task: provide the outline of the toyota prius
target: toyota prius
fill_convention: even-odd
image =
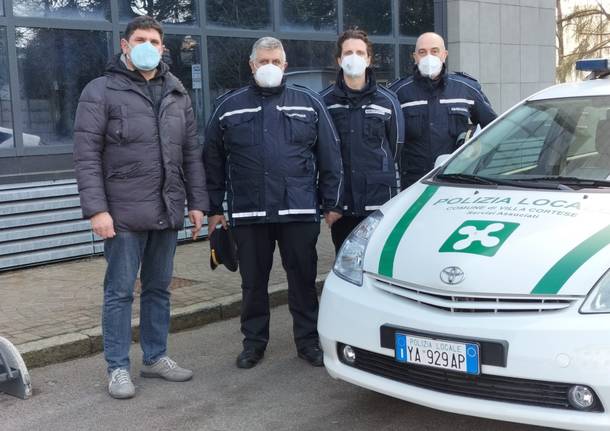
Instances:
[[[346,240],[325,283],[320,306],[319,329],[326,369],[333,377],[410,402],[450,412],[572,430],[610,430],[610,85],[608,60],[580,61],[578,68],[591,71],[589,80],[552,87],[533,95],[509,110],[424,177],[364,220]]]

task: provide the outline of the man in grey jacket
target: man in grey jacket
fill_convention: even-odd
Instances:
[[[103,76],[90,82],[83,91],[77,110],[74,131],[74,163],[84,217],[91,220],[93,232],[104,239],[104,253],[108,264],[104,284],[104,300],[102,321],[105,359],[108,365],[110,395],[115,398],[130,398],[136,394],[129,371],[129,350],[131,339],[131,308],[134,296],[134,286],[139,269],[142,288],[140,303],[140,339],[143,352],[142,377],[161,377],[170,381],[184,381],[192,378],[192,372],[177,365],[166,353],[170,314],[170,287],[178,229],[183,228],[185,199],[188,203],[188,216],[193,224],[192,235],[196,239],[209,205],[195,119],[189,96],[181,83],[160,60],[163,52],[163,31],[159,23],[151,17],[137,17],[128,24],[121,45],[122,53],[113,58]]]

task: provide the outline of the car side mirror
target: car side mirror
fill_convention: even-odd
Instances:
[[[450,159],[451,155],[452,154],[441,154],[436,158],[434,166],[435,169],[443,165]]]

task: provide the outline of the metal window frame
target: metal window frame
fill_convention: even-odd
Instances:
[[[21,157],[32,155],[57,154],[72,154],[72,145],[63,145],[41,148],[24,148],[23,143],[23,123],[22,102],[20,94],[17,58],[17,49],[15,45],[15,28],[20,27],[37,27],[66,30],[94,30],[110,32],[111,45],[108,53],[113,56],[119,49],[121,32],[126,28],[126,22],[119,19],[119,0],[109,0],[110,12],[110,19],[93,20],[89,19],[80,20],[50,17],[22,17],[13,15],[13,0],[4,0],[5,16],[0,17],[0,27],[6,28],[9,72],[14,141],[14,149],[0,149],[0,158]],[[338,35],[343,31],[344,21],[344,0],[337,0],[337,32],[289,31],[281,29],[281,0],[269,0],[271,8],[270,25],[269,30],[256,30],[233,28],[207,27],[207,0],[195,0],[196,25],[162,24],[167,35],[192,35],[200,38],[199,55],[202,68],[202,83],[204,116],[208,116],[214,102],[211,98],[209,72],[208,37],[229,37],[257,38],[270,35],[282,40],[298,40],[335,42]],[[399,30],[399,10],[401,0],[391,0],[392,22],[391,35],[371,36],[371,42],[378,44],[394,45],[394,75],[398,78],[400,71],[400,45],[415,44],[416,37],[402,36]],[[447,33],[447,0],[434,0],[434,30],[445,37]],[[205,122],[206,118],[198,120]]]

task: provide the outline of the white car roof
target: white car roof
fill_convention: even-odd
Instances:
[[[528,101],[565,98],[589,96],[597,96],[610,95],[610,79],[604,78],[596,79],[557,85],[547,88],[527,98]]]

